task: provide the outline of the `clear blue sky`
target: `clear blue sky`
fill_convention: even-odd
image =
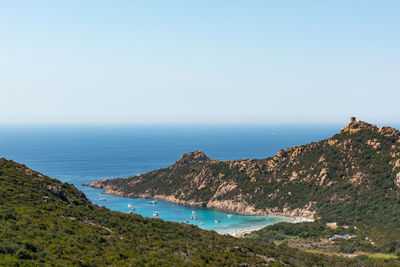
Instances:
[[[59,1],[19,1],[0,1],[0,123],[159,123],[214,123],[323,122],[347,122],[350,114],[375,123],[400,122],[400,1],[348,1],[221,0],[183,1],[132,1],[71,0]]]

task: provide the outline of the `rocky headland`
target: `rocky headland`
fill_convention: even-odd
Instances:
[[[352,203],[365,201],[365,193],[376,191],[383,179],[386,187],[391,187],[386,196],[399,198],[400,174],[400,132],[391,127],[380,127],[352,118],[351,122],[333,137],[320,141],[279,151],[275,156],[264,159],[246,159],[230,161],[220,161],[207,157],[201,150],[185,154],[170,167],[127,178],[120,178],[97,180],[91,183],[91,187],[104,189],[104,193],[127,197],[156,198],[179,204],[204,207],[228,211],[245,215],[276,215],[314,219],[337,216],[339,211],[331,212],[329,216],[324,212],[326,206],[348,205]]]

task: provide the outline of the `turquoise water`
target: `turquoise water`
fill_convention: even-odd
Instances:
[[[196,225],[202,229],[213,230],[222,233],[229,231],[232,232],[240,229],[258,227],[267,225],[282,221],[288,221],[288,219],[280,216],[244,216],[207,209],[202,209],[179,205],[160,200],[157,200],[157,204],[148,204],[153,199],[131,198],[126,198],[110,195],[106,195],[101,193],[102,190],[91,188],[87,188],[84,193],[90,198],[93,203],[106,206],[112,210],[119,211],[127,213],[131,210],[128,206],[128,204],[134,204],[135,210],[134,212],[146,217],[154,217],[153,214],[155,210],[159,213],[158,218],[169,221],[179,222],[183,222]],[[191,219],[192,211],[195,211],[197,219],[195,220]],[[215,220],[221,221],[217,224]]]
[[[258,227],[284,220],[285,218],[274,216],[245,216],[233,215],[230,219],[225,212],[189,207],[160,201],[155,205],[150,205],[148,199],[132,199],[102,194],[102,190],[81,186],[84,183],[89,183],[96,179],[119,177],[127,177],[152,170],[167,167],[172,164],[184,153],[202,149],[210,157],[221,160],[248,158],[265,158],[273,155],[280,149],[328,138],[339,131],[342,125],[215,125],[172,125],[103,126],[94,126],[86,127],[78,126],[0,126],[0,156],[13,160],[61,181],[71,183],[86,194],[93,203],[121,212],[129,212],[128,204],[133,203],[136,208],[135,212],[146,217],[153,217],[153,212],[158,210],[160,219],[178,222],[182,222],[188,219],[190,223],[205,229],[221,232],[238,229]],[[197,213],[197,220],[189,220],[193,209]],[[217,219],[221,223],[214,223]]]

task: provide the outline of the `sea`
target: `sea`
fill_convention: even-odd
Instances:
[[[141,125],[24,125],[0,125],[0,156],[23,164],[46,175],[74,185],[80,190],[94,203],[112,210],[128,213],[132,210],[127,204],[131,204],[136,208],[133,212],[146,217],[153,217],[154,212],[158,212],[158,218],[169,221],[193,224],[203,229],[214,230],[220,233],[230,233],[248,229],[256,229],[271,224],[283,221],[290,221],[289,218],[278,216],[242,216],[227,212],[180,205],[158,200],[156,204],[150,204],[151,199],[127,198],[104,194],[100,190],[81,185],[97,179],[120,177],[128,177],[153,170],[167,167],[174,163],[182,154],[198,150],[204,151],[207,156],[220,160],[232,160],[248,158],[262,159],[273,156],[279,150],[328,138],[339,132],[344,125],[334,124],[279,124],[203,125],[172,125],[168,124],[152,125]],[[193,212],[197,216],[196,221],[190,218]]]

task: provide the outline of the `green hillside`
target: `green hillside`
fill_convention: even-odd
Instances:
[[[12,161],[0,159],[0,266],[89,266],[112,265],[143,266],[205,266],[257,266],[270,265],[279,266],[284,264],[302,266],[314,264],[329,266],[358,265],[356,261],[305,253],[298,250],[254,240],[237,239],[232,237],[219,235],[215,232],[202,230],[194,226],[163,221],[159,219],[149,219],[136,215],[130,215],[112,211],[92,204],[83,194],[71,185],[50,178]]]

